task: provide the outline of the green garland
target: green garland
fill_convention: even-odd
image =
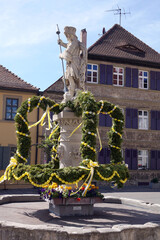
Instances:
[[[66,103],[58,104],[48,98],[36,96],[33,97],[24,102],[18,110],[15,118],[17,135],[18,139],[17,144],[17,151],[14,157],[19,164],[11,169],[9,178],[28,181],[37,184],[50,184],[54,182],[61,184],[65,182],[70,183],[76,182],[77,184],[83,177],[84,181],[87,177],[89,172],[87,168],[90,161],[95,162],[97,157],[96,148],[95,150],[96,143],[98,119],[100,113],[104,114],[108,114],[112,117],[113,123],[112,127],[109,132],[109,139],[108,143],[111,150],[111,164],[107,164],[96,166],[94,168],[94,174],[93,178],[97,180],[115,181],[120,188],[128,177],[128,169],[125,165],[121,153],[121,148],[123,128],[124,120],[123,115],[120,109],[114,105],[106,101],[102,101],[96,102],[93,96],[90,92],[82,92],[80,91],[74,100]],[[58,147],[59,129],[52,135],[53,147],[51,153],[52,159],[51,163],[39,165],[26,165],[24,161],[28,158],[31,145],[31,139],[28,124],[27,114],[33,111],[33,109],[39,107],[46,111],[48,109],[55,114],[57,114],[64,110],[65,107],[69,107],[77,116],[82,116],[83,127],[82,128],[82,137],[80,149],[83,160],[80,165],[84,167],[69,167],[61,169],[57,169],[57,164],[54,162],[58,160],[56,153]]]

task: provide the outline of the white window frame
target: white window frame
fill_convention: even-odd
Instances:
[[[92,83],[97,84],[98,83],[98,65],[96,64],[88,63],[87,66],[87,72],[86,77],[87,83]],[[94,78],[93,73],[95,73],[96,72],[97,74],[97,80],[95,83],[93,80],[93,76]],[[88,72],[91,72],[91,81],[88,81]],[[97,68],[97,70],[95,70],[94,71],[93,66],[96,66]],[[91,69],[88,69],[88,65],[91,65]]]
[[[148,79],[149,79],[148,76],[148,71],[140,70],[139,71],[138,79],[139,85],[139,89],[148,89],[149,82]],[[144,80],[145,79],[147,79],[147,88],[144,87],[144,83],[145,85]],[[144,76],[144,73],[147,73],[147,76]],[[140,76],[140,72],[142,72],[142,76]]]
[[[149,155],[148,150],[143,150],[145,149],[141,150],[142,149],[138,150],[138,169],[141,170],[148,169],[149,167]]]
[[[149,115],[147,110],[138,110],[138,129],[144,130],[148,130],[149,124],[149,116],[148,118]],[[147,115],[146,115],[143,113],[147,112]],[[142,115],[140,115],[140,112],[142,112]],[[146,123],[147,120],[147,125]]]
[[[124,68],[123,67],[119,67],[113,66],[113,85],[116,86],[123,87],[124,85]],[[117,84],[114,84],[114,75],[118,76],[117,77]],[[114,67],[115,68],[118,70],[116,74],[114,71]],[[122,73],[119,72],[119,69],[122,69]],[[122,85],[119,84],[119,83],[121,80],[122,82]],[[119,80],[120,76],[122,76],[122,80],[120,78]]]

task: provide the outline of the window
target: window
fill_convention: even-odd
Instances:
[[[138,112],[138,128],[141,129],[145,129],[143,130],[148,129],[148,111],[141,110],[139,111]]]
[[[148,169],[148,150],[139,150],[138,153],[138,169]]]
[[[139,88],[142,89],[148,89],[148,72],[147,71],[139,70]]]
[[[14,120],[14,118],[16,114],[16,112],[18,108],[18,99],[10,98],[6,98],[6,106],[5,119],[8,120]]]
[[[87,82],[94,83],[98,83],[98,65],[92,64],[87,64]]]
[[[113,67],[113,85],[119,86],[123,86],[124,84],[124,69],[119,67]]]

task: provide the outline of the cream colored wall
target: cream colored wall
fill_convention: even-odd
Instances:
[[[5,108],[4,97],[7,96],[20,98],[20,104],[24,101],[34,96],[34,94],[33,93],[29,93],[21,92],[0,90],[0,145],[3,146],[16,146],[17,141],[17,137],[15,131],[15,122],[13,121],[8,121],[4,119]],[[37,109],[36,109],[32,111],[34,112],[28,114],[28,119],[30,124],[32,124],[36,122],[37,120]],[[35,144],[36,142],[37,127],[34,127],[30,129],[31,134],[32,144]],[[31,164],[33,164],[35,163],[35,159],[36,149],[37,148],[33,147],[31,149]],[[42,129],[43,128],[39,127],[39,135],[42,135]],[[40,150],[38,150],[38,159],[40,159]],[[40,110],[40,117],[42,114],[42,110]]]

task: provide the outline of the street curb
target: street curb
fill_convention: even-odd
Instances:
[[[13,194],[11,195],[6,195],[0,196],[0,205],[9,203],[20,202],[35,202],[44,201],[40,199],[40,195],[38,194]]]
[[[156,204],[142,201],[140,200],[131,199],[127,198],[119,197],[106,196],[105,198],[104,196],[104,203],[110,203],[121,204],[133,206],[142,208],[149,209],[153,211],[154,210],[160,212],[160,204]]]
[[[149,209],[153,211],[154,210],[160,212],[160,204],[157,204],[146,202],[139,200],[132,199],[120,197],[106,196],[103,200],[104,203],[121,204],[133,206],[142,208]],[[10,195],[6,195],[0,196],[0,205],[9,203],[18,202],[39,202],[44,200],[41,200],[39,194],[8,194]]]

